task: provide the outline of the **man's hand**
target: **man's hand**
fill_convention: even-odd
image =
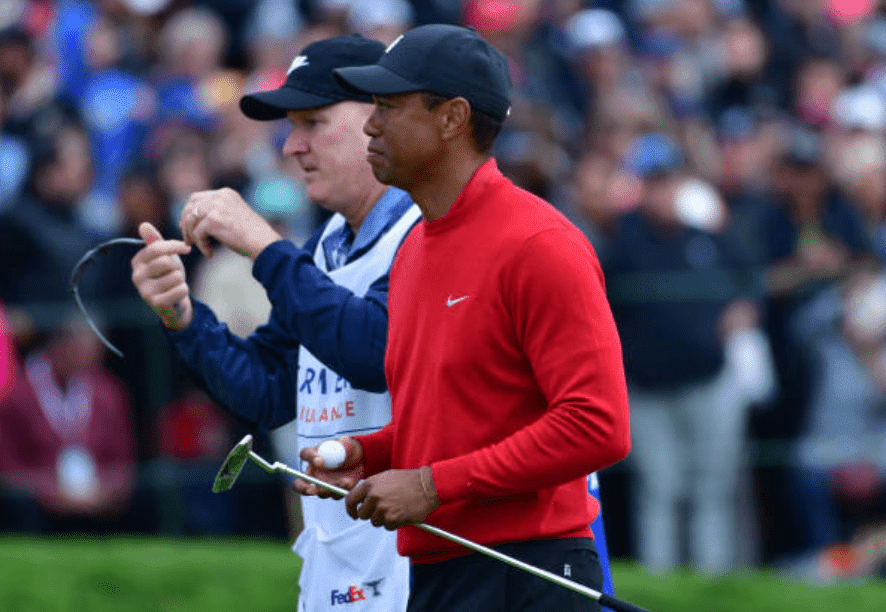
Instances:
[[[383,526],[390,530],[407,525],[422,522],[439,504],[430,466],[426,466],[419,469],[391,470],[380,473],[360,482],[346,497],[347,511],[352,518],[370,520],[375,527]]]
[[[146,245],[131,259],[132,271],[132,281],[142,298],[161,319],[165,326],[174,331],[179,331],[189,326],[193,318],[193,306],[189,296],[189,288],[186,281],[184,266],[180,256],[190,252],[191,247],[180,240],[164,240],[159,232],[152,224],[144,222],[139,227],[139,232]]]
[[[185,243],[196,246],[204,256],[211,257],[213,253],[210,237],[241,255],[254,259],[270,244],[283,238],[257,213],[251,208],[235,190],[226,188],[196,192],[191,195],[183,209],[179,223]]]
[[[339,439],[346,451],[345,460],[339,468],[333,470],[325,469],[324,462],[316,447],[303,448],[300,453],[300,458],[308,464],[307,474],[343,489],[351,490],[363,475],[363,454],[362,445],[355,439],[346,436]],[[303,495],[311,495],[326,498],[340,499],[341,496],[316,485],[297,478],[292,485],[294,490]]]

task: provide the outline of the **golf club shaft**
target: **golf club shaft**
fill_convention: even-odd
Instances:
[[[649,612],[644,609],[624,601],[617,599],[576,582],[543,569],[534,566],[472,541],[439,528],[423,523],[416,523],[415,526],[433,534],[532,574],[595,600],[612,609],[621,612]],[[249,457],[267,472],[284,472],[309,482],[339,495],[346,496],[348,491],[339,487],[332,485],[280,462],[269,463],[250,449]]]

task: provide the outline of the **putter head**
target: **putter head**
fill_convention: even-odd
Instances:
[[[252,448],[253,443],[253,439],[251,435],[246,435],[230,452],[223,463],[215,479],[211,490],[216,493],[226,491],[231,489],[249,457],[249,453]]]

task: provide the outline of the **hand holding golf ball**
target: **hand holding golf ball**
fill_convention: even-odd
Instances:
[[[337,469],[343,465],[346,457],[346,450],[342,443],[337,440],[327,440],[320,444],[317,450],[318,453],[323,460],[325,469]]]
[[[308,474],[336,487],[347,490],[351,490],[362,477],[362,447],[358,441],[346,436],[335,439],[330,439],[317,446],[305,447],[299,452],[300,459],[306,462],[309,467]],[[304,495],[341,499],[340,495],[301,479],[296,479],[292,485],[295,491]]]

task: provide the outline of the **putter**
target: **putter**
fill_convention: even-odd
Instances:
[[[559,585],[597,601],[602,605],[618,612],[648,612],[648,610],[598,591],[543,569],[534,566],[434,526],[418,522],[415,526],[443,538],[527,572],[531,574]],[[213,484],[212,491],[217,493],[231,489],[248,459],[252,460],[268,473],[287,473],[343,496],[347,495],[348,491],[306,474],[280,462],[270,463],[252,451],[253,439],[251,435],[246,435],[231,451],[223,463]]]

